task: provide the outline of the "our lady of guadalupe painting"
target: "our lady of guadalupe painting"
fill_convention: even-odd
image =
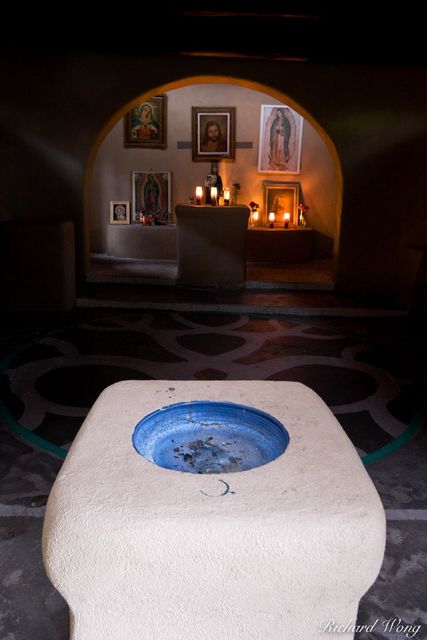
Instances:
[[[135,222],[139,221],[141,215],[148,216],[152,216],[154,223],[167,224],[170,219],[170,172],[158,172],[134,171],[132,180],[133,200],[133,214]]]
[[[291,173],[300,174],[303,119],[296,111],[285,105],[261,105],[260,134],[259,142],[258,171],[264,173],[278,173],[282,174]]]

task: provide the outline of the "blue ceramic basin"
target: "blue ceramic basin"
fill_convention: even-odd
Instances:
[[[256,408],[228,402],[202,401],[193,401],[169,405],[146,416],[137,424],[133,434],[133,444],[137,452],[149,461],[167,469],[198,474],[230,473],[252,469],[272,461],[284,452],[289,442],[289,434],[283,425],[272,416]]]

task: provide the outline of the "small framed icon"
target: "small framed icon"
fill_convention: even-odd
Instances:
[[[110,201],[110,224],[130,224],[130,201]]]

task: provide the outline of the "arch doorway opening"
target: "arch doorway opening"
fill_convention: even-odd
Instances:
[[[160,97],[159,101],[147,93],[136,97],[116,114],[100,134],[93,148],[86,175],[85,231],[86,235],[86,274],[89,282],[118,282],[174,285],[176,281],[176,233],[174,212],[176,204],[188,203],[194,199],[196,186],[205,184],[212,171],[213,161],[217,161],[223,188],[228,188],[238,204],[258,203],[258,221],[251,218],[248,231],[246,288],[333,289],[338,253],[342,195],[342,177],[339,159],[333,143],[314,118],[289,96],[260,84],[236,78],[210,77],[190,78],[156,88],[155,95]],[[283,114],[287,115],[293,128],[300,118],[300,140],[293,140],[293,153],[300,153],[297,164],[281,166],[270,162],[266,132],[273,131],[273,118]],[[223,117],[234,153],[219,153],[217,157],[195,153],[198,123],[214,120],[215,111],[218,119]],[[149,218],[142,209],[143,187],[153,177],[157,189],[153,194],[167,206],[162,215]],[[155,135],[139,141],[136,124],[131,122],[146,104],[154,103],[154,112],[150,113]],[[290,224],[285,224],[282,211],[276,212],[273,229],[269,217],[273,197],[279,198],[293,196]],[[301,222],[299,205],[304,206],[305,220]],[[117,219],[115,202],[125,217]]]

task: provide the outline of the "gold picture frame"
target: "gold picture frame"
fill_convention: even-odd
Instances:
[[[264,197],[264,214],[262,224],[268,226],[268,216],[270,212],[275,212],[275,227],[283,227],[284,223],[284,213],[290,213],[289,226],[293,227],[297,226],[298,212],[298,206],[300,194],[300,183],[296,182],[287,182],[263,181]]]

